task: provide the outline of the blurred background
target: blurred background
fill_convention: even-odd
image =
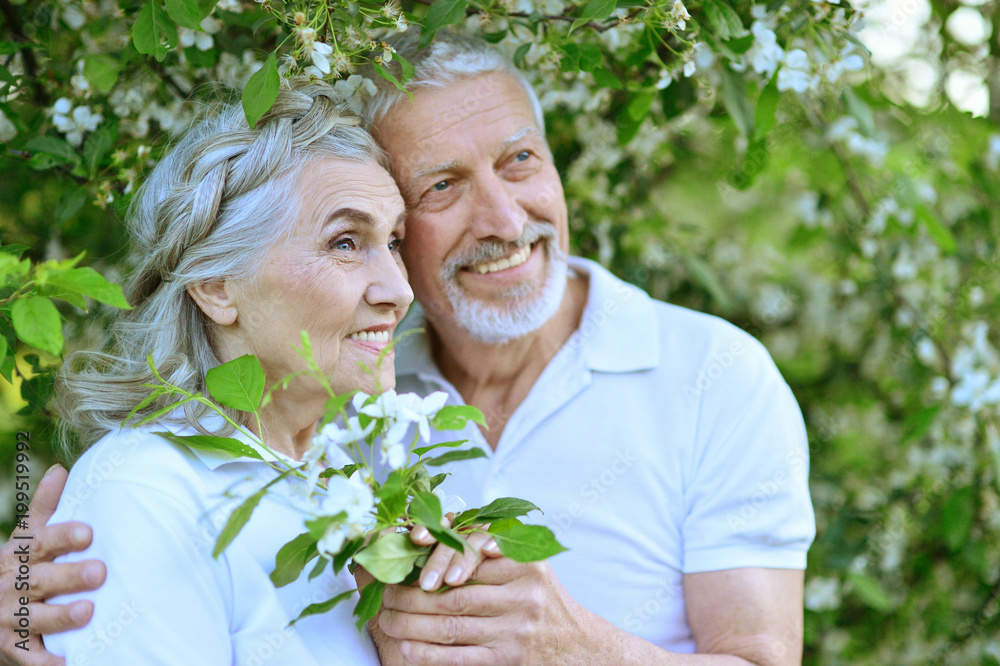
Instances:
[[[806,664],[1000,664],[1000,27],[998,2],[898,0],[860,4],[779,1],[767,6],[709,0],[680,6],[669,3],[619,3],[570,35],[559,16],[580,17],[593,3],[464,3],[455,22],[496,42],[529,72],[543,101],[549,138],[568,193],[573,247],[660,299],[723,316],[764,342],[801,403],[810,438],[811,488],[819,525],[806,576]],[[174,47],[158,61],[132,48],[128,32],[141,3],[0,1],[4,23],[0,59],[10,79],[0,94],[0,242],[35,265],[77,257],[115,283],[128,271],[123,209],[143,172],[185,125],[215,79],[243,86],[281,35],[280,21],[267,22],[272,3],[210,2],[197,29],[179,28]],[[0,330],[7,342],[0,373],[0,534],[13,528],[15,431],[30,431],[32,485],[56,458],[54,418],[46,406],[61,353],[102,344],[114,306],[87,300],[87,310],[59,301],[63,345],[53,354],[17,339],[9,310],[23,284],[11,268],[0,299]],[[410,2],[384,20],[421,22],[429,4]],[[364,94],[358,80],[338,71],[346,97]]]

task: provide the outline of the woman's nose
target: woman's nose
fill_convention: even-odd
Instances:
[[[414,297],[398,256],[386,247],[378,252],[376,257],[372,257],[370,268],[372,272],[372,277],[365,296],[369,304],[375,307],[382,307],[398,310],[407,308],[412,302]]]

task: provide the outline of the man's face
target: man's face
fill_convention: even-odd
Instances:
[[[457,324],[475,338],[488,343],[498,343],[520,337],[544,324],[558,309],[566,283],[566,258],[568,251],[567,212],[562,187],[547,146],[535,122],[527,95],[516,79],[507,73],[487,73],[449,85],[443,89],[421,89],[395,107],[377,126],[376,135],[392,159],[393,172],[408,209],[403,255],[415,295],[422,303],[429,321],[450,328]]]

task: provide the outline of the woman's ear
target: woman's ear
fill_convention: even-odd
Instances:
[[[232,325],[236,321],[238,314],[238,309],[231,290],[231,285],[225,280],[197,283],[187,287],[187,292],[206,316],[216,324],[224,326]]]

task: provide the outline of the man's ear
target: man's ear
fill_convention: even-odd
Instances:
[[[238,309],[232,293],[232,286],[225,280],[197,283],[187,287],[187,292],[206,316],[216,324],[226,326],[231,325],[236,321],[238,314]]]

